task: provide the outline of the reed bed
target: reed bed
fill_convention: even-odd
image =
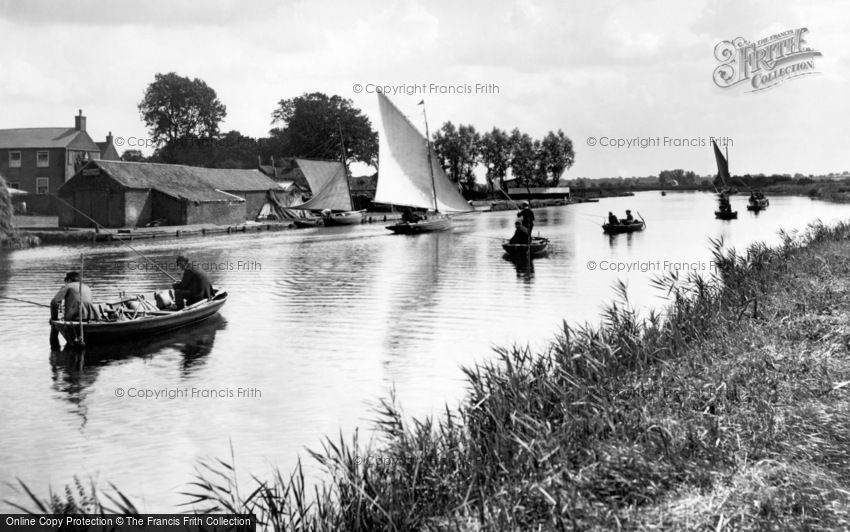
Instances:
[[[741,252],[725,249],[721,241],[712,242],[716,273],[710,277],[666,275],[654,281],[670,300],[664,311],[641,317],[629,304],[625,287],[605,312],[601,325],[564,326],[548,349],[538,354],[520,346],[498,349],[496,359],[464,370],[469,388],[462,406],[433,418],[407,420],[391,396],[376,410],[378,441],[363,446],[357,436],[330,438],[310,455],[327,471],[326,480],[309,488],[300,465],[290,475],[275,471],[267,478],[254,477],[248,489],[238,485],[234,459],[202,461],[185,495],[191,511],[252,512],[272,530],[766,530],[830,530],[850,528],[850,415],[849,313],[847,300],[850,224],[826,227],[818,222],[799,235],[784,234],[778,247],[755,244]]]

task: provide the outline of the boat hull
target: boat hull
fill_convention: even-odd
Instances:
[[[633,232],[642,231],[645,227],[645,222],[638,222],[637,223],[625,224],[603,224],[603,229],[604,233],[609,234],[614,234],[629,233]]]
[[[293,220],[294,225],[298,228],[310,228],[317,227],[321,224],[322,220],[318,218],[313,219],[307,218],[297,219]]]
[[[728,220],[737,219],[738,215],[738,211],[728,212],[715,211],[715,218],[723,220]]]
[[[125,340],[143,338],[159,334],[195,324],[203,321],[217,313],[227,300],[227,292],[219,292],[213,299],[197,303],[184,309],[172,311],[163,311],[155,315],[123,321],[91,321],[82,323],[83,337],[86,344],[104,344],[113,343]],[[68,342],[76,341],[80,328],[79,322],[70,322],[63,320],[51,320],[51,325],[58,330]]]
[[[533,237],[530,246],[527,244],[512,244],[507,241],[503,241],[502,247],[507,254],[509,256],[513,258],[524,258],[529,256],[536,257],[544,255],[548,250],[549,240],[542,237]]]
[[[359,211],[352,211],[333,213],[323,218],[324,224],[327,226],[337,226],[358,225],[363,222],[364,209]]]
[[[750,202],[747,206],[747,210],[752,211],[760,211],[766,209],[769,205],[769,201],[766,199],[754,202]]]
[[[452,228],[452,222],[450,218],[444,217],[434,218],[413,223],[403,222],[385,227],[396,234],[419,234],[424,233],[445,231]]]

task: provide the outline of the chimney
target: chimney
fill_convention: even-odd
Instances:
[[[75,117],[75,130],[85,132],[86,130],[86,117],[82,115],[82,111],[80,108],[78,116]]]
[[[107,146],[109,146],[113,145],[113,136],[111,131],[110,130],[106,138],[106,142]]]

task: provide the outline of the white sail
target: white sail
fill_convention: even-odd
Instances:
[[[296,159],[297,164],[303,173],[310,186],[313,196],[304,203],[291,208],[314,210],[352,211],[352,205],[347,180],[347,176],[344,165],[340,162],[326,161],[315,161],[303,159]]]
[[[390,101],[385,95],[379,93],[378,98],[384,133],[379,138],[379,167],[377,189],[374,202],[434,210],[435,206],[434,189],[436,189],[436,207],[438,211],[446,213],[471,211],[470,207],[440,166],[435,157],[430,157],[433,174],[433,187],[429,164],[428,147],[426,139]]]

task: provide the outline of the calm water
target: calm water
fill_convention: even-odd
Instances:
[[[850,217],[850,207],[795,197],[772,198],[771,208],[757,216],[745,211],[745,196],[732,198],[741,219],[727,223],[713,219],[714,197],[705,193],[655,193],[535,211],[539,233],[552,239],[551,254],[527,267],[504,260],[498,238],[511,234],[514,212],[481,214],[459,221],[452,232],[408,237],[389,234],[381,224],[261,234],[245,237],[214,237],[133,244],[155,260],[170,264],[177,252],[189,254],[194,261],[216,265],[211,278],[231,294],[219,317],[198,328],[117,351],[88,352],[84,364],[49,353],[46,309],[0,299],[0,405],[0,499],[15,497],[6,483],[20,477],[40,493],[69,482],[74,474],[113,482],[151,511],[171,509],[185,500],[174,494],[186,487],[198,457],[227,456],[232,442],[241,471],[264,475],[273,464],[287,471],[306,447],[317,448],[323,436],[369,426],[372,406],[394,386],[405,413],[419,416],[456,404],[465,390],[459,367],[492,356],[492,347],[519,344],[546,347],[563,322],[596,322],[617,278],[628,282],[631,302],[644,309],[662,302],[648,280],[678,262],[710,273],[708,239],[720,237],[739,248],[758,240],[776,243],[778,228],[799,229],[816,218],[829,222]],[[86,255],[85,274],[98,299],[113,299],[121,289],[131,294],[166,286],[169,279],[145,266],[136,255],[117,244],[97,247],[51,247],[0,253],[0,295],[48,302],[68,269],[78,268],[81,253]],[[149,399],[116,396],[117,389],[247,391],[248,397]],[[643,214],[649,226],[643,234],[604,236],[599,225],[609,210],[621,214],[628,207]],[[616,263],[653,266],[653,272],[611,272]]]

